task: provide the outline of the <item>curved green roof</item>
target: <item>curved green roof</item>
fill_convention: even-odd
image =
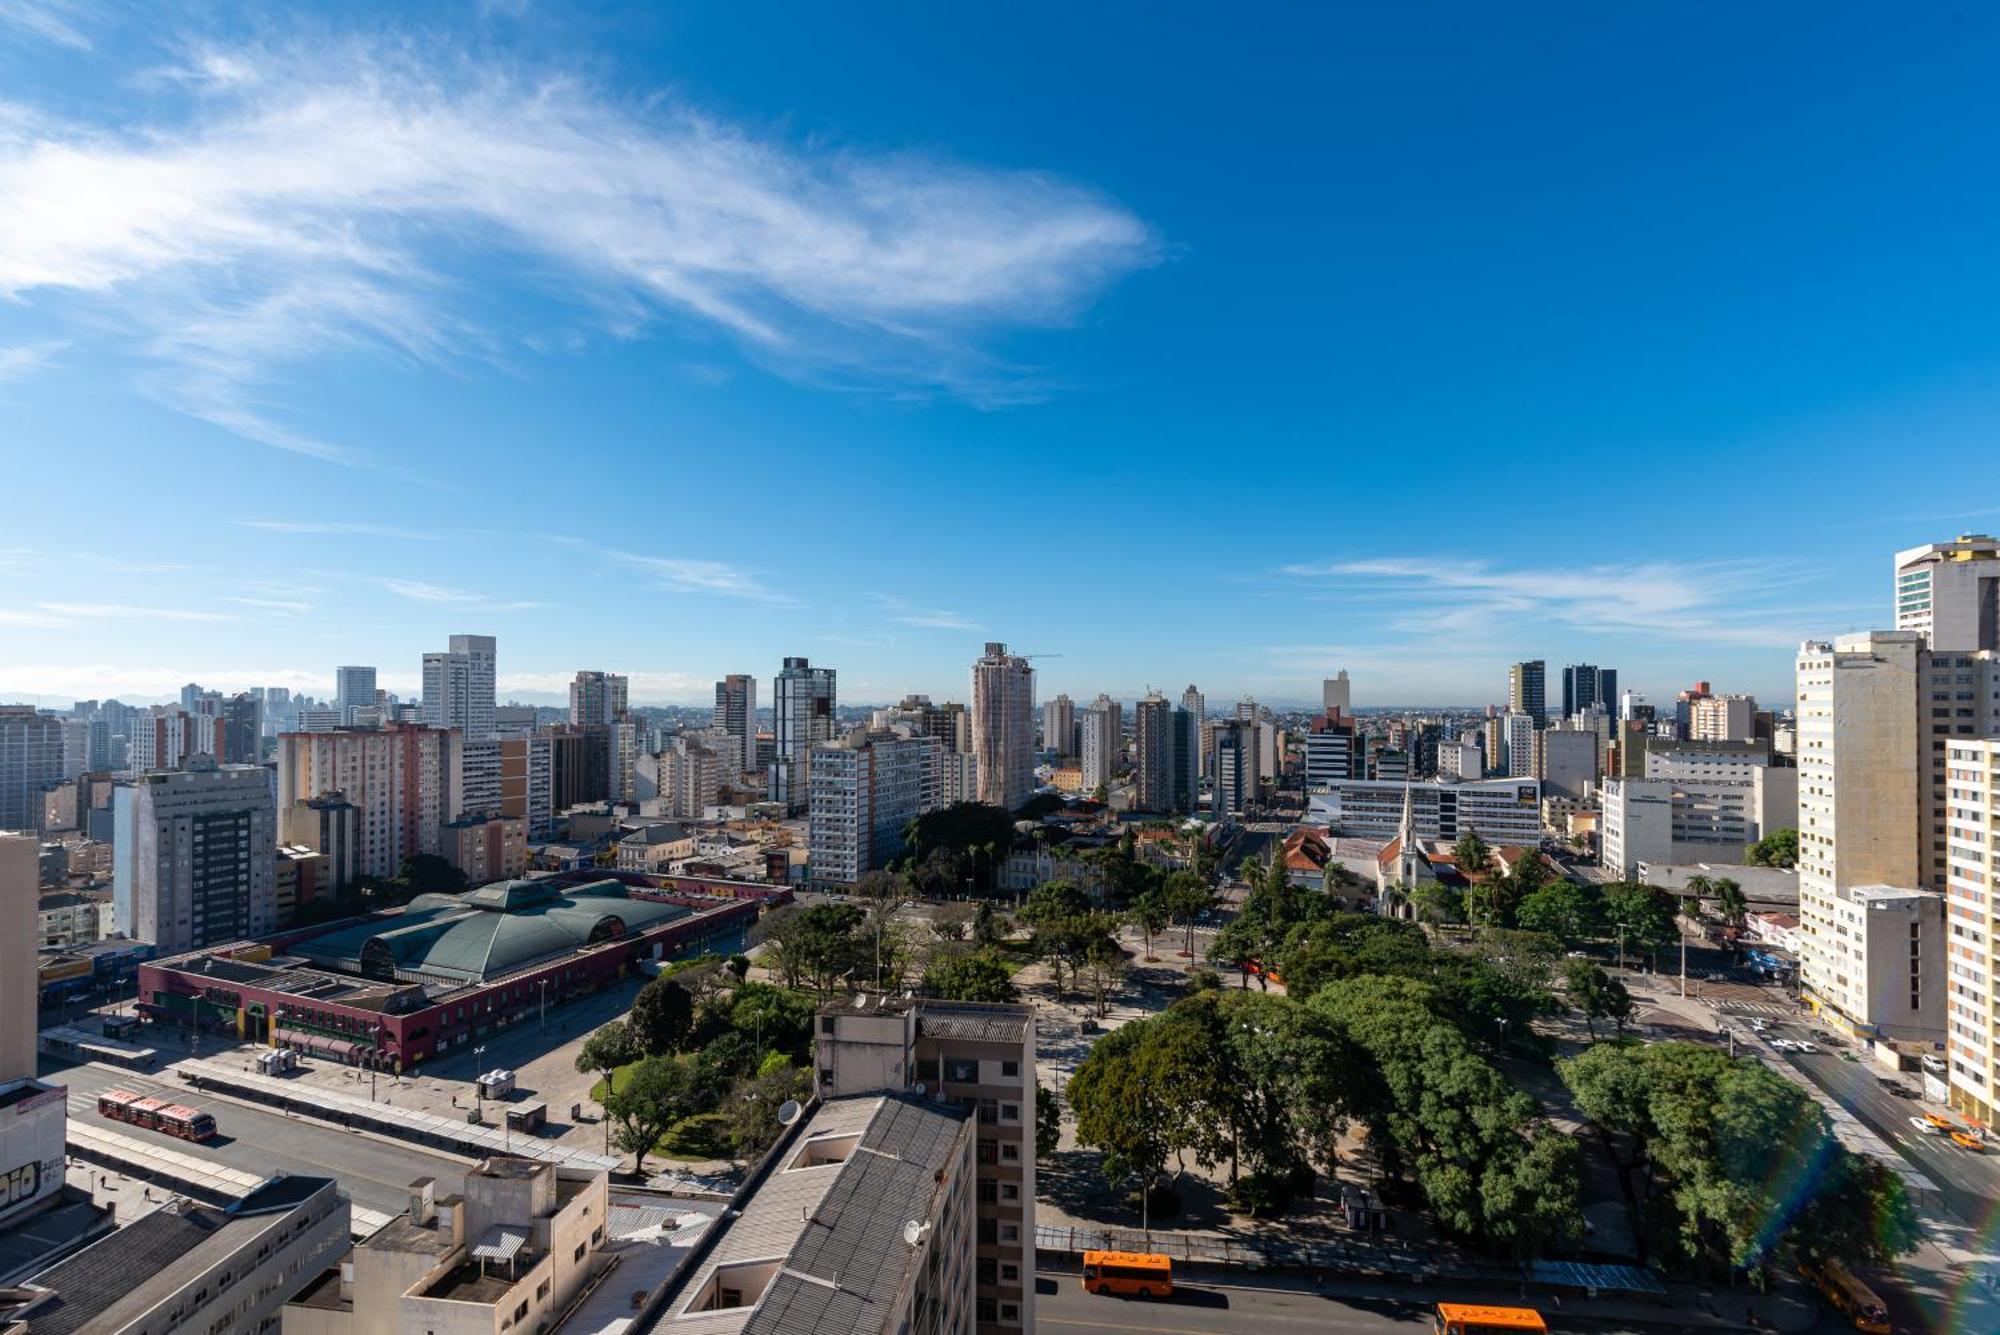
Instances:
[[[689,914],[687,908],[630,897],[622,884],[610,881],[566,889],[535,881],[512,881],[483,887],[460,895],[427,894],[416,897],[394,922],[363,924],[298,943],[291,952],[318,964],[379,976],[400,973],[480,983],[577,950],[601,940],[637,933]]]

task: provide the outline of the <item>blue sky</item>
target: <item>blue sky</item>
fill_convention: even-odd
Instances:
[[[1361,704],[1496,700],[1512,658],[1605,662],[1652,695],[1699,677],[1782,701],[1797,640],[1884,622],[1893,549],[2000,521],[1996,15],[1827,6],[851,6],[159,7],[132,13],[92,0],[0,0],[0,449],[14,497],[0,541],[0,696],[163,695],[183,680],[328,689],[334,663],[371,662],[407,691],[422,652],[459,630],[500,636],[503,688],[552,693],[579,666],[630,671],[641,701],[700,700],[723,671],[771,672],[788,652],[839,667],[846,700],[960,695],[986,638],[1041,653],[1041,695],[1201,685],[1215,697],[1310,698],[1322,673],[1348,667]]]

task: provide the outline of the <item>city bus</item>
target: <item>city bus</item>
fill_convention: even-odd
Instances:
[[[1136,1253],[1090,1250],[1083,1254],[1082,1286],[1088,1293],[1147,1298],[1171,1296],[1172,1291],[1172,1270],[1170,1258],[1162,1254]]]
[[[1837,1258],[1801,1259],[1799,1266],[1800,1273],[1813,1283],[1832,1306],[1842,1313],[1856,1329],[1869,1335],[1891,1335],[1892,1327],[1885,1305],[1875,1293],[1851,1273]]]
[[[1535,1335],[1546,1335],[1547,1327],[1541,1315],[1534,1309],[1476,1304],[1440,1303],[1436,1305],[1434,1335],[1520,1335],[1523,1331]]]
[[[189,1141],[200,1142],[211,1139],[217,1132],[212,1115],[189,1106],[172,1104],[161,1098],[140,1095],[123,1089],[110,1089],[101,1093],[98,1102],[98,1112],[106,1118]]]

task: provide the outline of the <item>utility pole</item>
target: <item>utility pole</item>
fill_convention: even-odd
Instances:
[[[1680,901],[1681,911],[1676,918],[1676,925],[1680,940],[1680,981],[1679,990],[1681,998],[1687,998],[1687,925],[1685,921],[1685,899]]]

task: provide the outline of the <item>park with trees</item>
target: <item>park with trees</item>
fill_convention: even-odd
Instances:
[[[1630,1035],[1636,1005],[1623,982],[1575,946],[1599,941],[1642,956],[1677,939],[1676,914],[1698,911],[1658,888],[1636,883],[1578,885],[1559,878],[1538,857],[1521,859],[1465,896],[1465,912],[1430,917],[1411,894],[1408,919],[1342,911],[1325,895],[1294,884],[1278,864],[1256,869],[1236,915],[1215,935],[1209,960],[1236,972],[1234,982],[1196,972],[1180,1001],[1100,1038],[1064,1090],[1079,1144],[1099,1153],[1101,1172],[1156,1223],[1173,1216],[1193,1173],[1219,1184],[1232,1211],[1265,1218],[1285,1214],[1363,1145],[1387,1196],[1430,1217],[1443,1235],[1483,1253],[1519,1261],[1560,1252],[1581,1238],[1581,1142],[1557,1129],[1524,1078],[1533,1070],[1555,1075],[1617,1168],[1649,1262],[1684,1277],[1765,1276],[1774,1260],[1804,1248],[1882,1260],[1914,1245],[1914,1219],[1898,1178],[1838,1144],[1821,1108],[1801,1089],[1756,1062],[1697,1044],[1642,1042]],[[1726,921],[1741,912],[1740,888],[1714,881],[1686,892],[1715,902]],[[1058,922],[1085,910],[1063,890],[1047,911]]]

